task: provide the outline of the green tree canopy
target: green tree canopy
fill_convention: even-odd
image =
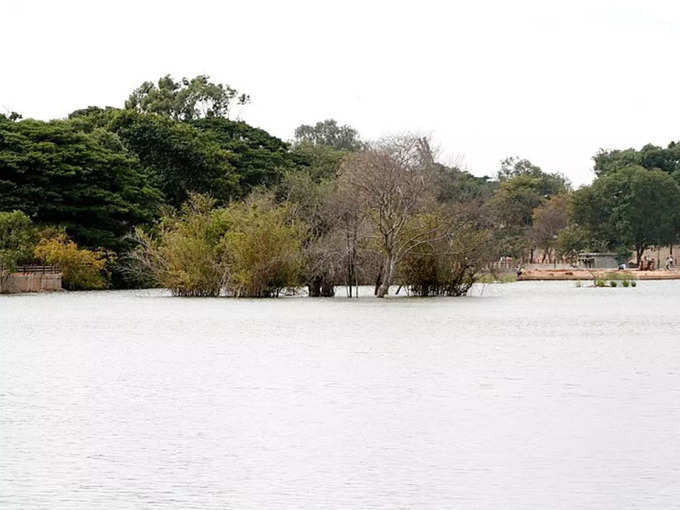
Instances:
[[[128,152],[113,133],[98,128],[89,133],[80,132],[68,121],[43,122],[34,120],[24,120],[18,122],[0,121],[0,211],[21,210],[38,223],[63,225],[74,239],[85,246],[117,249],[120,245],[120,238],[138,224],[152,221],[161,200],[161,193],[151,186],[136,157]]]
[[[491,180],[488,176],[480,177],[474,175],[466,171],[453,167],[437,164],[434,169],[438,192],[438,198],[441,202],[454,203],[467,203],[474,200],[486,200],[491,197],[498,185],[498,183]]]
[[[309,175],[314,181],[319,182],[326,179],[335,179],[338,175],[341,164],[350,152],[345,150],[337,149],[327,145],[318,145],[308,142],[302,142],[295,145],[293,149],[293,156],[300,166],[299,170],[306,170]]]
[[[499,173],[500,183],[494,195],[490,200],[490,205],[498,218],[503,224],[524,227],[528,227],[532,225],[533,210],[552,196],[569,191],[570,186],[566,178],[556,173],[546,173],[533,165],[528,169],[518,169],[515,164],[515,170],[509,171],[502,169]],[[521,164],[527,160],[521,160]]]
[[[18,263],[25,262],[32,259],[34,246],[37,240],[36,232],[29,217],[25,213],[16,210],[9,212],[0,212],[0,273],[7,271],[12,272]]]
[[[559,255],[572,264],[577,262],[579,253],[588,248],[590,243],[589,234],[584,228],[573,224],[562,229],[558,234],[556,242],[556,250]]]
[[[587,229],[595,239],[604,241],[612,250],[621,244],[636,250],[638,261],[643,251],[651,245],[666,245],[677,239],[678,229],[680,222],[680,187],[671,176],[661,170],[649,170],[637,165],[631,165],[599,177],[591,186],[578,189],[573,195],[573,216],[576,222]]]
[[[146,170],[151,182],[165,193],[169,205],[180,206],[192,192],[209,194],[223,202],[240,195],[239,177],[231,163],[232,156],[228,149],[224,148],[213,136],[187,123],[174,121],[170,118],[153,114],[142,114],[132,111],[117,111],[109,126],[120,138],[128,149],[137,155],[141,164]]]
[[[199,75],[190,79],[186,78],[176,81],[168,74],[158,80],[157,85],[149,81],[145,82],[132,92],[125,104],[126,109],[132,109],[145,113],[155,113],[167,116],[177,120],[187,121],[207,117],[227,117],[231,106],[234,102],[238,104],[247,104],[251,99],[247,94],[242,94],[228,85],[212,83],[207,75]]]
[[[498,255],[510,255],[518,258],[529,248],[532,258],[534,245],[530,230],[533,224],[534,210],[553,196],[567,192],[571,189],[568,181],[562,174],[545,172],[528,160],[511,157],[502,161],[498,176],[499,184],[494,194],[487,202],[491,217],[496,220],[496,244],[500,250]]]
[[[549,196],[567,191],[572,187],[569,181],[563,174],[555,172],[545,172],[539,166],[535,165],[529,160],[513,156],[505,159],[501,161],[501,167],[496,175],[499,182],[509,181],[517,177],[528,177],[533,179],[532,187],[540,194]],[[532,182],[528,180],[524,182]]]
[[[190,124],[198,129],[223,150],[227,152],[227,158],[234,171],[238,175],[241,194],[247,194],[253,188],[259,186],[269,187],[278,183],[285,172],[294,169],[303,164],[308,164],[305,155],[292,153],[288,144],[261,129],[253,127],[243,122],[218,117],[198,119]]]
[[[8,113],[10,114],[4,114],[0,113],[0,120],[4,120],[6,121],[8,120],[13,122],[19,120],[20,120],[24,117],[22,115],[14,111],[12,111]]]
[[[362,149],[366,146],[360,139],[358,131],[348,125],[339,126],[336,120],[332,119],[328,119],[317,123],[313,126],[304,124],[297,127],[295,131],[295,138],[298,143],[305,142],[311,143],[317,145],[325,145],[339,150],[354,151]]]
[[[88,133],[99,127],[116,133],[130,152],[136,154],[147,173],[152,184],[164,192],[170,206],[179,207],[191,193],[209,194],[221,204],[246,195],[258,186],[270,187],[278,184],[284,174],[304,168],[326,172],[331,165],[336,169],[345,152],[322,146],[312,146],[308,143],[298,144],[295,151],[286,143],[262,130],[242,122],[226,119],[226,104],[233,101],[246,102],[247,96],[237,98],[234,90],[227,86],[212,84],[205,75],[176,83],[167,75],[156,85],[147,82],[134,92],[126,104],[127,110],[92,106],[72,112],[69,118],[76,127]]]
[[[649,170],[654,169],[658,169],[671,174],[680,172],[680,143],[675,142],[671,142],[666,149],[652,144],[648,144],[643,147],[639,151],[632,148],[621,150],[600,150],[593,158],[595,163],[594,170],[598,176],[613,172],[624,167],[632,165],[638,165]]]
[[[557,244],[558,233],[568,225],[569,217],[568,196],[565,194],[559,194],[554,196],[534,209],[532,217],[532,227],[530,235],[531,240],[534,245],[543,250],[544,254],[549,259]]]
[[[284,173],[314,164],[310,155],[303,151],[292,151],[288,144],[261,129],[250,126],[244,122],[231,120],[221,117],[202,118],[187,122],[177,121],[161,115],[107,108],[88,107],[74,112],[69,117],[74,125],[87,132],[100,128],[115,132],[130,151],[136,154],[149,175],[151,182],[166,194],[169,204],[177,207],[187,199],[189,193],[208,193],[222,203],[245,195],[258,186],[270,187],[278,183]]]

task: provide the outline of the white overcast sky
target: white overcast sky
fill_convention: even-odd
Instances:
[[[511,154],[526,157],[547,170],[564,172],[577,186],[592,180],[592,155],[600,148],[638,147],[648,142],[665,145],[680,138],[680,2],[675,0],[505,1],[302,1],[137,1],[0,0],[0,111],[16,110],[26,117],[45,119],[63,117],[73,110],[90,105],[121,106],[133,87],[171,72],[176,77],[204,74],[252,95],[252,104],[236,113],[246,121],[284,139],[291,139],[295,126],[332,117],[356,127],[366,139],[410,130],[431,134],[441,148],[444,161],[461,161],[475,175],[495,174],[499,160]]]

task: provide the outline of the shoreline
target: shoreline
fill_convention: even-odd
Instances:
[[[637,270],[628,270],[606,269],[593,270],[577,269],[557,269],[553,270],[543,269],[537,269],[533,270],[527,270],[517,277],[517,281],[545,281],[568,280],[622,279],[639,280],[680,280],[680,272],[676,269],[670,271],[662,270],[643,271]]]

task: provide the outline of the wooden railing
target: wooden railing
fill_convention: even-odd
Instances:
[[[60,265],[25,265],[21,266],[17,266],[15,273],[40,273],[44,274],[51,273],[61,273]]]

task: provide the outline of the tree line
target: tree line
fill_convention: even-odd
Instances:
[[[306,286],[311,296],[331,296],[341,284],[354,296],[358,285],[370,283],[381,298],[396,284],[417,295],[461,295],[501,257],[530,261],[574,260],[579,252],[608,250],[639,258],[645,248],[677,242],[680,232],[680,145],[601,151],[594,156],[596,178],[592,185],[575,190],[561,173],[545,171],[524,158],[512,157],[502,161],[494,177],[477,177],[457,167],[441,163],[426,137],[408,135],[365,141],[354,128],[329,120],[298,127],[289,143],[229,116],[233,106],[250,103],[250,97],[227,85],[212,83],[206,75],[177,81],[166,75],[156,83],[146,82],[132,92],[122,108],[92,106],[72,112],[68,118],[46,122],[23,118],[15,113],[0,116],[0,272],[9,273],[17,264],[37,261],[62,264],[67,288],[163,286],[182,296],[275,296],[286,290]]]

